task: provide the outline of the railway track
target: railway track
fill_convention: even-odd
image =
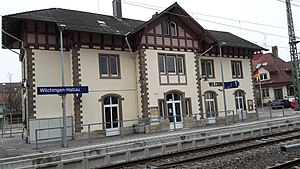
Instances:
[[[274,166],[268,166],[267,169],[288,169],[293,168],[291,167],[297,168],[299,169],[300,167],[299,168],[300,164],[300,158],[296,158],[296,159],[289,161],[285,161],[287,162],[277,164]]]
[[[174,152],[174,153],[161,156],[157,156],[145,159],[143,159],[126,163],[112,165],[105,167],[101,168],[143,168],[160,169],[178,167],[182,165],[196,161],[206,160],[217,157],[220,157],[245,151],[265,146],[282,142],[295,139],[300,138],[300,131],[298,130],[296,131],[280,133],[264,136],[242,140],[221,144],[205,147],[179,152]],[[182,156],[186,156],[190,158],[181,158]]]

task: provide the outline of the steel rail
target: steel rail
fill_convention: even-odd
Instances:
[[[164,155],[151,157],[128,162],[115,164],[107,166],[101,167],[98,168],[101,169],[114,169],[142,164],[143,164],[173,157],[180,156],[191,153],[210,150],[213,149],[223,148],[225,146],[229,146],[239,144],[243,144],[247,142],[274,137],[283,135],[287,135],[295,133],[299,133],[300,130],[300,129],[296,129],[298,130],[289,131],[262,136],[256,137],[230,142],[202,147],[176,152],[170,154],[166,154]],[[288,137],[274,140],[264,143],[260,143],[255,145],[239,148],[234,149],[211,154],[209,155],[187,159],[170,163],[164,164],[157,166],[151,166],[151,168],[160,168],[158,169],[172,167],[181,165],[182,164],[187,163],[192,161],[203,160],[216,157],[217,156],[223,156],[227,154],[231,154],[255,148],[277,143],[279,142],[297,138],[300,138],[300,134],[297,135]]]
[[[300,158],[294,158],[296,159],[289,161],[285,161],[287,162],[277,164],[274,166],[269,166],[265,168],[267,169],[283,169],[287,168],[285,169],[291,168],[300,164]]]

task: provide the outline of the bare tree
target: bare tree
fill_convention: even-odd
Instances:
[[[6,94],[5,96],[6,110],[9,110],[5,113],[10,115],[10,128],[11,130],[10,135],[12,138],[12,115],[17,113],[21,112],[22,107],[22,96],[20,93],[20,91],[16,85],[12,83],[13,75],[12,73],[7,73],[7,77],[9,81],[9,84],[6,84],[6,88],[5,90]]]

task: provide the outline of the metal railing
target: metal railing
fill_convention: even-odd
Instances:
[[[175,131],[185,126],[182,125],[188,125],[193,128],[197,128],[202,125],[200,124],[205,119],[201,119],[201,113],[196,113],[194,114],[184,115],[180,115],[164,117],[156,117],[142,118],[123,120],[116,121],[110,122],[103,122],[84,124],[80,125],[83,131],[86,131],[88,143],[91,143],[94,138],[99,137],[98,131],[103,132],[99,135],[108,136],[118,135],[124,138],[124,135],[134,133],[150,133],[155,130],[154,126],[160,123],[162,119],[169,120],[169,130]],[[228,110],[227,115],[229,116],[225,116],[225,111],[214,112],[210,112],[206,113],[205,124],[226,125],[226,120],[228,121],[228,125],[233,124],[240,122],[243,122],[247,119],[251,120],[248,116],[248,112],[245,110]],[[51,128],[35,129],[36,148],[38,149],[38,145],[41,141],[57,139],[61,138],[61,135],[57,137],[49,138],[39,138],[38,136],[41,131],[49,130],[62,129],[62,127],[53,127],[55,128]],[[255,113],[256,120],[264,117],[260,117],[258,110],[256,108]],[[272,107],[269,107],[269,118],[273,118],[272,113]],[[67,128],[72,127],[72,135],[74,135],[75,127],[79,126],[67,126]],[[184,121],[185,117],[190,117],[191,121]],[[285,116],[284,107],[280,107],[282,108],[282,115]]]

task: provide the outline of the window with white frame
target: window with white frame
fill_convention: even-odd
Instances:
[[[166,35],[177,36],[177,26],[175,22],[173,21],[171,22],[167,20],[164,20],[162,24],[163,34]]]
[[[166,20],[164,21],[163,22],[163,34],[165,35],[169,35],[170,34],[169,30],[170,32],[170,25],[168,21]]]
[[[165,62],[165,56],[161,55],[159,57],[159,70],[160,74],[165,74],[166,73]]]
[[[213,60],[201,60],[201,70],[202,76],[204,76],[208,78],[213,78],[215,76],[214,73],[214,67]]]
[[[242,62],[240,61],[231,61],[232,77],[235,78],[242,78],[243,76],[242,66]]]
[[[173,75],[185,75],[185,59],[183,55],[177,55],[163,54],[159,54],[158,59],[159,68],[159,72],[162,76],[164,74]]]
[[[119,60],[119,56],[115,55],[99,54],[99,57],[100,77],[109,78],[119,78],[120,76]]]
[[[164,117],[164,113],[165,115],[164,110],[164,106],[165,108],[164,103],[165,103],[164,100],[160,100],[158,101],[158,105],[159,113],[160,117]]]
[[[176,61],[175,56],[168,56],[166,57],[167,65],[167,70],[168,74],[175,74],[176,72]]]
[[[177,56],[178,70],[178,74],[184,74],[184,60],[183,56]]]
[[[172,36],[177,36],[177,32],[176,23],[175,22],[171,22],[170,25],[170,32]]]
[[[260,80],[263,81],[268,79],[267,73],[261,73],[260,76]]]
[[[269,98],[270,94],[269,96],[269,89],[267,88],[262,88],[262,97],[265,98]]]

